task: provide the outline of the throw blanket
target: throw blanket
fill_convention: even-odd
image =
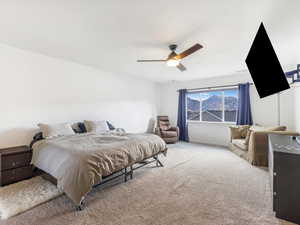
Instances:
[[[160,152],[166,152],[167,148],[165,143],[159,136],[152,134],[127,134],[119,135],[112,133],[99,134],[89,133],[78,134],[67,136],[56,137],[39,141],[33,145],[33,155],[31,163],[52,176],[57,179],[57,186],[66,193],[66,194],[76,205],[80,204],[86,194],[92,189],[93,185],[100,183],[103,176],[107,176],[113,173]]]

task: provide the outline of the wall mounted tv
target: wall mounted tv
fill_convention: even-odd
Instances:
[[[262,22],[261,24],[246,59],[246,63],[258,93],[261,98],[277,93],[290,88],[288,81],[277,57],[270,40],[264,26]]]

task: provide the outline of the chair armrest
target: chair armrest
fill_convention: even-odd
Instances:
[[[283,135],[294,136],[298,136],[300,135],[299,133],[294,131],[290,131],[286,130],[287,131],[266,131],[267,134],[274,134]]]
[[[248,153],[247,158],[248,156],[248,160],[252,165],[261,166],[267,166],[268,160],[268,132],[264,131],[251,131],[248,147]]]
[[[155,130],[155,134],[161,137],[161,132],[159,127],[156,127]]]
[[[169,129],[167,130],[170,131],[176,131],[178,136],[179,136],[179,127],[175,126],[177,127],[172,127]]]
[[[251,133],[250,140],[252,135],[253,136],[252,140],[257,142],[258,141],[265,141],[267,145],[268,143],[268,135],[271,134],[284,135],[295,136],[299,136],[300,134],[298,132],[290,131],[251,131]],[[249,142],[250,144],[250,141]]]
[[[171,127],[167,130],[170,131],[177,131],[178,127]]]
[[[248,157],[250,162],[254,165],[263,166],[267,166],[268,162],[268,136],[269,134],[273,134],[286,135],[295,136],[300,135],[296,132],[288,131],[251,131],[251,133],[248,148]]]
[[[266,151],[264,150],[268,148],[268,136],[269,132],[267,131],[251,131],[249,142],[249,151],[251,147],[252,149],[252,151],[255,152],[261,152]]]

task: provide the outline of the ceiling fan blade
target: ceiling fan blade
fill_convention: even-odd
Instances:
[[[182,72],[186,70],[187,70],[185,66],[183,64],[179,63],[179,65],[175,66]]]
[[[198,44],[196,44],[190,48],[186,50],[174,57],[174,59],[177,59],[178,60],[186,57],[200,49],[204,47],[203,46],[197,43]]]
[[[166,60],[137,60],[137,62],[166,62]]]

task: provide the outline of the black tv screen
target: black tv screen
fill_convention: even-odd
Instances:
[[[261,98],[277,93],[290,88],[287,79],[278,59],[262,22],[261,24],[246,59],[246,63],[258,93]]]

